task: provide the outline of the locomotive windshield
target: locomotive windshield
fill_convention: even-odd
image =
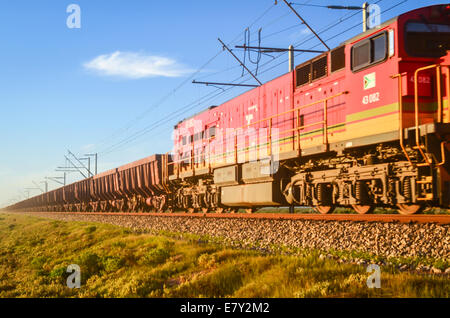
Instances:
[[[406,45],[405,49],[410,56],[425,57],[440,57],[445,55],[447,50],[450,50],[450,25],[442,24],[429,23],[425,22],[410,22],[406,24],[406,39],[405,43]]]

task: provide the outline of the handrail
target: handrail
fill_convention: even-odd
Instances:
[[[441,81],[441,67],[445,67],[447,71],[446,82],[447,89],[447,93],[446,91],[448,102],[450,99],[450,82],[449,77],[450,73],[449,69],[449,65],[435,64],[423,67],[416,70],[414,76],[414,90],[415,96],[414,100],[415,104],[415,116],[416,144],[423,157],[424,157],[427,163],[425,164],[429,165],[433,162],[428,160],[428,156],[425,155],[422,150],[419,139],[418,114],[418,72],[428,69],[436,68],[436,83],[437,87],[436,91],[437,93],[436,95],[438,107],[438,115],[437,122],[442,122],[443,106],[442,100]],[[445,151],[444,147],[445,141],[441,145],[441,158],[444,158],[441,162],[437,164],[439,166],[445,164]],[[447,110],[450,111],[450,103]]]
[[[437,164],[436,165],[436,166],[440,166],[444,164],[445,164],[446,160],[445,153],[445,147],[446,141],[442,141],[440,145],[441,151],[441,162]]]
[[[169,154],[168,152],[162,155],[162,178],[161,183],[167,194],[168,193],[170,192],[168,187],[169,167],[169,162],[168,157],[169,159]]]
[[[437,68],[438,64],[432,64],[434,65],[430,65],[416,69],[414,73],[414,96],[415,118],[415,134],[416,146],[421,154],[425,161],[425,163],[420,165],[430,165],[432,164],[432,160],[430,160],[428,156],[423,152],[421,143],[420,142],[419,118],[418,84],[418,73],[425,70],[433,68]],[[440,93],[440,87],[436,92]],[[440,100],[440,95],[436,97],[438,98],[436,99]],[[436,77],[440,78],[440,74]],[[440,79],[439,82],[440,84]],[[438,113],[440,112],[439,110]]]
[[[349,91],[344,91],[337,94],[294,108],[259,120],[234,129],[233,128],[233,133],[237,131],[260,123],[269,121],[269,155],[271,155],[273,141],[271,132],[273,119],[293,112],[297,112],[297,127],[292,129],[291,131],[297,131],[297,138],[298,148],[300,152],[300,131],[306,128],[317,125],[322,124],[323,126],[323,144],[328,145],[328,128],[327,121],[328,123],[327,104],[328,100],[335,98],[339,96],[344,95],[349,93]],[[323,113],[324,119],[321,121],[313,123],[306,125],[300,126],[300,116],[299,111],[306,108],[319,104],[320,103],[324,103]],[[182,163],[188,159],[192,167],[196,155],[192,153],[192,155],[179,160],[175,160],[170,163],[174,165],[178,163]],[[234,158],[236,163],[238,159],[237,152],[237,135],[234,135],[235,140],[234,144],[235,152]],[[204,139],[203,138],[202,142],[206,142],[210,145],[211,140],[215,139],[215,136]],[[192,152],[194,151],[194,142],[192,142]],[[286,130],[281,133],[287,132],[290,130]]]
[[[391,76],[391,78],[398,78],[398,94],[399,114],[399,135],[400,145],[404,154],[409,162],[411,164],[413,163],[412,162],[408,154],[404,145],[404,138],[403,121],[403,117],[402,86],[402,76],[407,75],[406,71],[405,73],[401,73]]]
[[[436,83],[437,87],[436,91],[437,105],[437,122],[440,123],[443,121],[443,108],[441,84],[441,79],[442,73],[441,69],[443,66],[446,70],[446,89],[447,99],[450,101],[450,65],[433,64],[416,69],[413,76],[414,86],[414,125],[416,146],[414,148],[418,149],[425,161],[424,163],[416,163],[417,166],[431,165],[433,162],[423,150],[423,146],[420,141],[419,105],[418,82],[418,74],[422,71],[435,68],[436,70]],[[398,78],[398,83],[399,123],[399,132],[400,146],[408,161],[413,164],[408,154],[404,145],[403,130],[403,114],[402,91],[402,76],[406,75],[406,73],[402,73],[391,76],[391,78]],[[441,161],[435,165],[439,166],[444,164],[446,160],[445,155],[445,141],[443,141],[440,146],[441,150]],[[447,121],[450,121],[450,102],[447,110]]]
[[[450,122],[450,67],[449,65],[445,65],[446,73],[446,88],[447,106],[447,117],[445,122]]]

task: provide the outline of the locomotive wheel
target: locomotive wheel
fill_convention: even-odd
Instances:
[[[411,215],[416,213],[420,213],[424,208],[424,206],[419,204],[397,204],[397,206],[399,209],[399,213],[403,215]]]
[[[325,214],[332,213],[334,211],[335,207],[336,206],[316,206],[314,207],[316,211],[320,212],[321,214]]]
[[[365,214],[372,213],[374,211],[375,207],[374,205],[359,205],[353,204],[352,206],[355,211],[359,214]]]

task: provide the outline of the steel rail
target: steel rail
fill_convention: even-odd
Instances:
[[[416,223],[423,224],[427,223],[450,224],[450,215],[437,215],[423,214],[411,215],[389,214],[333,214],[299,213],[295,214],[285,213],[198,213],[176,212],[171,213],[165,212],[161,213],[151,212],[66,212],[31,212],[5,211],[5,213],[49,214],[74,215],[121,216],[147,216],[170,217],[186,217],[209,218],[227,219],[231,218],[238,219],[252,219],[299,220],[337,221],[366,222],[375,222],[390,223],[394,222],[405,223]]]

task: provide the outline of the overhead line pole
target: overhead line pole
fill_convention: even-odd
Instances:
[[[49,192],[48,191],[48,182],[46,181],[42,181],[40,182],[45,184],[45,193]]]
[[[218,40],[223,46],[223,48],[227,49],[227,50],[240,64],[240,65],[244,67],[247,71],[259,84],[260,85],[262,85],[262,81],[261,83],[256,77],[240,60],[225,44],[219,37]]]
[[[38,186],[38,188],[24,188],[28,196],[29,199],[30,197],[30,190],[38,190],[42,191],[42,188],[41,190]]]
[[[25,192],[19,189],[18,191],[20,195],[19,200],[23,199],[21,198],[24,197],[22,198],[27,199],[27,195],[26,197]]]
[[[85,156],[92,157],[92,156],[95,157],[95,174],[96,176],[98,172],[97,167],[98,157],[98,153],[94,153],[96,154],[85,154]]]
[[[47,179],[62,185],[65,185],[65,182],[58,181],[57,179],[64,179],[65,181],[65,177],[44,177]],[[65,171],[64,174],[65,176]]]
[[[328,46],[320,37],[309,25],[297,12],[291,5],[290,3],[289,3],[285,0],[283,0],[284,2],[294,13],[302,22],[319,40],[327,49],[329,52],[330,50],[330,48]]]
[[[85,169],[85,167],[79,167],[73,166],[75,167],[70,167],[64,166],[66,167],[57,167],[57,169],[76,169],[72,171],[77,171],[79,169]]]
[[[89,157],[85,157],[87,158],[79,158],[79,160],[88,160],[87,171],[88,169],[88,175],[89,177],[93,175],[91,171],[91,163],[90,165],[91,158]]]
[[[192,83],[197,84],[204,84],[208,86],[209,85],[217,85],[232,86],[236,86],[253,87],[258,87],[259,85],[248,84],[226,83],[211,82],[207,82],[197,81],[193,80]]]
[[[34,181],[31,182],[38,188],[36,189],[38,189],[43,193],[45,193],[45,191]]]
[[[66,156],[64,156],[75,169],[82,174],[84,178],[87,178],[85,174]]]
[[[260,50],[263,52],[268,52],[266,53],[273,52],[283,52],[290,51],[297,52],[316,53],[323,53],[327,51],[320,50],[316,50],[298,49],[292,49],[278,48],[262,47],[248,46],[244,45],[242,46],[238,45],[234,47],[236,48],[240,48],[256,50]]]
[[[91,174],[92,174],[89,168],[86,167],[73,153],[69,150],[68,149],[68,153],[74,157],[77,161],[83,168],[87,170],[88,174],[89,178]]]

